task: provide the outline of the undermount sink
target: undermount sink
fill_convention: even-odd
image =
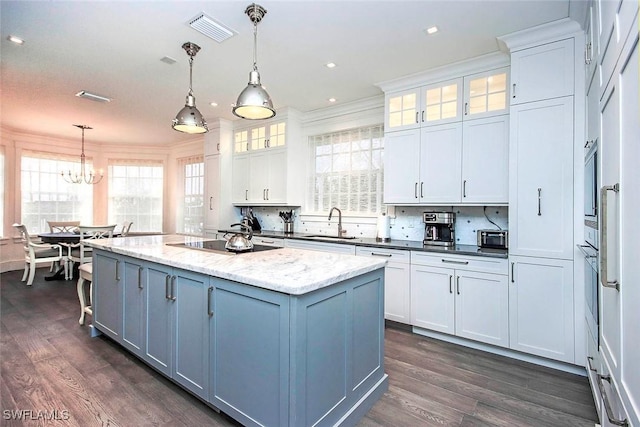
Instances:
[[[355,239],[358,237],[354,236],[342,236],[342,237],[330,235],[309,235],[311,236],[306,236],[307,238],[316,239],[321,239],[342,240],[348,240]]]

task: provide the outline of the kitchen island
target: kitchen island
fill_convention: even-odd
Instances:
[[[107,239],[93,242],[93,328],[107,336],[186,389],[245,425],[266,426],[355,425],[387,389],[388,380],[384,370],[384,260],[284,248],[239,254],[205,251],[174,245],[203,239],[172,235]]]

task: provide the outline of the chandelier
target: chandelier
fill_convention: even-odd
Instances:
[[[84,133],[85,129],[92,129],[91,127],[84,125],[72,125],[81,129],[82,129],[82,139],[81,164],[79,172],[72,173],[71,170],[66,171],[61,171],[61,175],[66,182],[74,184],[79,184],[83,183],[92,184],[97,184],[102,180],[104,172],[100,171],[98,176],[96,172],[92,170],[87,174],[86,169],[86,157],[84,151]]]

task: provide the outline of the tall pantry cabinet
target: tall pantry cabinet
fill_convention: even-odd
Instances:
[[[640,129],[638,31],[638,2],[634,0],[608,1],[599,0],[591,3],[596,16],[593,34],[595,68],[599,71],[599,90],[590,91],[588,103],[599,106],[599,120],[601,127],[599,151],[601,171],[600,178],[600,283],[599,287],[600,319],[600,345],[601,365],[597,366],[596,405],[601,407],[601,419],[603,426],[626,422],[625,425],[640,426],[640,327],[640,266],[638,262],[640,251],[640,228],[638,219],[640,212]]]
[[[576,100],[575,86],[583,87],[578,69],[576,51],[582,52],[582,33],[576,22],[565,20],[516,33],[501,38],[511,55],[511,86],[509,172],[509,259],[510,263],[509,318],[510,345],[512,349],[569,363],[583,364],[582,345],[576,345],[576,336],[581,336],[582,324],[575,307],[581,307],[582,293],[574,290],[574,222],[577,213],[574,188],[581,188],[574,180],[574,167],[579,130],[574,114],[581,109]]]
[[[232,122],[223,119],[219,119],[209,124],[209,132],[205,135],[204,158],[205,165],[204,212],[204,237],[216,238],[218,229],[227,227],[233,220],[234,214],[231,202],[231,191],[226,178],[231,176],[231,148],[233,133],[233,127]]]

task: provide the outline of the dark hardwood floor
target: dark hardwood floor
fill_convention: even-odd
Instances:
[[[66,425],[73,426],[236,426],[235,422],[223,414],[219,414],[150,368],[116,344],[104,337],[90,338],[87,327],[78,325],[79,309],[75,281],[45,282],[48,269],[39,269],[32,288],[20,281],[22,270],[0,274],[0,358],[1,368],[0,399],[1,405],[0,426]],[[418,336],[396,328],[386,328],[385,369],[389,376],[389,389],[360,422],[359,427],[391,426],[593,426],[597,417],[586,378]],[[17,413],[27,416],[28,420],[15,420]]]

